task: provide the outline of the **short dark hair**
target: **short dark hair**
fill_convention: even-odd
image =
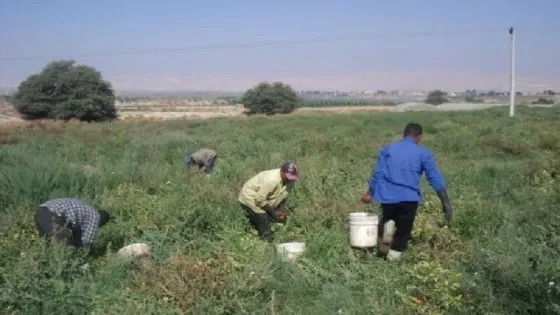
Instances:
[[[411,123],[407,124],[404,130],[403,135],[406,137],[410,136],[415,137],[421,136],[423,132],[422,126],[420,124],[414,123]]]
[[[100,210],[99,213],[100,214],[99,227],[100,227],[108,223],[111,218],[111,217],[108,211],[106,210]]]

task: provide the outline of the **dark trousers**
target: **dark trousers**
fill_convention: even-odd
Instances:
[[[70,222],[65,218],[56,214],[45,207],[39,206],[36,210],[34,217],[36,228],[40,237],[51,239],[53,238],[59,241],[65,241],[69,246],[80,247],[81,245],[81,228],[77,225]]]
[[[382,219],[379,221],[378,232],[379,239],[383,234],[383,229],[386,222],[390,220],[394,220],[396,229],[391,247],[392,250],[403,252],[407,249],[409,240],[410,240],[414,222],[418,207],[418,202],[402,202],[394,204],[381,204],[382,210]]]
[[[270,229],[270,225],[271,221],[269,215],[266,213],[256,213],[251,209],[245,205],[241,204],[241,206],[244,210],[252,226],[256,229],[258,233],[260,238],[268,242],[272,242],[275,237]]]

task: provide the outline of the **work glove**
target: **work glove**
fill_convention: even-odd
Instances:
[[[267,214],[271,217],[276,221],[281,221],[285,220],[286,216],[286,214],[282,211],[280,211],[270,206],[265,206],[263,208]]]
[[[448,227],[450,225],[453,215],[453,210],[446,190],[444,188],[444,190],[437,192],[437,194],[442,204],[442,210],[444,214],[445,223]]]
[[[370,193],[368,192],[369,193],[364,194],[361,199],[361,200],[363,203],[368,204],[372,202],[372,197]]]

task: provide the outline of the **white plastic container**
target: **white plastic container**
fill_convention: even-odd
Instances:
[[[286,261],[294,261],[298,259],[305,251],[305,243],[296,242],[293,242],[289,243],[285,243],[277,245],[277,252],[281,259],[281,260]]]
[[[350,243],[351,247],[360,248],[371,248],[377,246],[378,234],[378,226],[379,218],[377,214],[366,212],[356,212],[354,213],[350,213],[348,218],[349,228],[349,233]]]
[[[150,245],[143,243],[135,243],[124,247],[120,249],[117,253],[118,256],[122,258],[137,258],[151,256],[151,249]]]

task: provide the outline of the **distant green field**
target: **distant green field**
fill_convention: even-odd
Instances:
[[[471,112],[364,113],[348,115],[306,115],[150,122],[52,125],[0,129],[0,137],[12,139],[0,148],[0,285],[0,308],[2,314],[407,314],[556,314],[560,306],[560,216],[557,208],[560,203],[560,108],[546,109],[519,108],[516,118],[510,119],[505,108]],[[348,245],[347,214],[366,208],[359,202],[380,146],[397,139],[406,122],[417,121],[425,126],[425,146],[432,150],[441,166],[455,210],[455,224],[448,230],[437,227],[442,215],[438,199],[425,182],[424,199],[415,227],[413,243],[402,262],[393,264],[355,252]],[[307,243],[307,254],[296,264],[279,263],[273,247],[259,241],[246,222],[236,200],[243,183],[259,171],[278,167],[286,158],[297,161],[302,177],[287,205],[295,211],[285,226],[276,226],[278,241],[302,241]],[[33,211],[36,204],[53,197],[78,197],[109,208],[117,220],[101,229],[96,239],[94,258],[89,276],[74,275],[78,264],[64,247],[49,248],[35,237]],[[159,267],[153,273],[133,274],[127,264],[117,260],[111,252],[126,244],[139,241],[151,243]],[[186,169],[182,157],[203,146],[219,151],[218,169],[212,178]]]

